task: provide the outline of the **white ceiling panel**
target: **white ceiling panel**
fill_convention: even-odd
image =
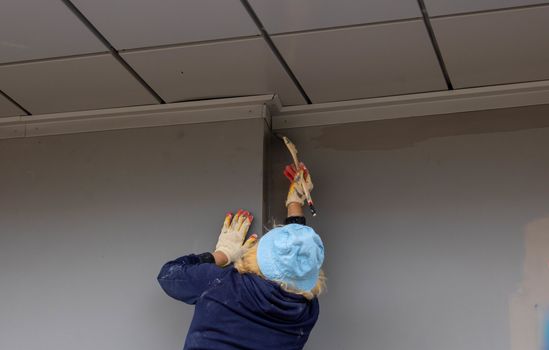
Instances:
[[[79,58],[69,58],[56,60],[0,66],[0,89],[17,101],[32,113],[37,114],[105,108],[138,105],[153,104],[157,101],[109,54]]]
[[[269,33],[280,33],[359,24],[422,17],[420,9],[416,0],[371,0],[367,1],[345,0],[336,1],[332,0],[249,0],[252,6]]]
[[[302,98],[297,89],[265,43],[261,38],[254,38],[220,42],[200,44],[124,53],[123,57],[165,100],[170,102],[187,100],[278,93],[283,103],[287,105],[301,104],[305,102]]]
[[[419,20],[414,21],[375,25],[298,34],[274,36],[273,40],[310,97],[316,103],[372,97],[440,90],[447,88],[423,22]]]
[[[508,8],[511,7],[534,5],[538,4],[549,3],[549,1],[537,0],[458,0],[460,1],[452,0],[423,0],[430,16],[436,16],[460,13],[473,12]]]
[[[0,95],[0,117],[4,117],[15,116],[25,115],[25,113],[15,105],[8,100],[4,96]]]
[[[97,52],[106,52],[107,50],[101,43],[61,1],[27,0],[2,0],[0,4],[0,63],[88,53]]]
[[[549,6],[535,8],[519,9],[436,19],[432,22],[437,39],[452,82],[458,88],[549,79]]]
[[[118,49],[123,49],[201,41],[244,36],[258,35],[259,33],[254,23],[238,0],[88,0],[72,0],[76,5],[110,42]]]

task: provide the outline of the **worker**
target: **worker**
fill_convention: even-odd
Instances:
[[[213,253],[191,254],[166,263],[158,274],[158,280],[163,290],[171,297],[195,306],[193,318],[185,340],[184,350],[211,349],[297,350],[303,348],[319,315],[319,303],[317,297],[324,288],[324,276],[321,270],[324,257],[324,248],[320,237],[306,224],[302,208],[306,199],[299,180],[303,178],[309,192],[314,187],[306,166],[301,164],[299,170],[294,166],[286,166],[284,173],[291,181],[286,202],[287,214],[286,225],[274,228],[258,240],[255,234],[244,240],[254,217],[247,211],[240,210],[233,216],[230,212],[226,215],[216,248]]]

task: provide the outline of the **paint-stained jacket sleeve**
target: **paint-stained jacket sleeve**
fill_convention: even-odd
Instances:
[[[184,302],[188,304],[195,304],[198,299],[204,291],[206,291],[214,280],[221,277],[228,269],[223,269],[211,263],[201,263],[199,259],[196,255],[191,254],[166,263],[162,268],[157,278],[162,288],[167,294],[173,298]]]

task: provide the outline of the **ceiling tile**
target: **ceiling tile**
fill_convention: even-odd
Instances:
[[[79,58],[71,58],[0,66],[0,89],[17,101],[32,113],[37,114],[116,107],[150,104],[156,103],[155,99],[109,54],[98,55]]]
[[[0,14],[0,63],[88,53],[97,52],[106,52],[107,50],[100,42],[61,1],[25,0],[2,0]]]
[[[337,1],[329,0],[280,0],[276,1],[268,0],[249,0],[252,6],[269,33],[280,33],[359,24],[422,17],[420,9],[416,0],[372,0],[368,1],[342,0]]]
[[[422,21],[403,22],[314,32],[308,33],[274,36],[273,40],[313,102],[326,102],[447,89],[444,80],[426,30]]]
[[[183,46],[123,53],[124,58],[165,100],[170,102],[199,99],[225,97],[231,97],[272,93],[278,93],[283,103],[287,105],[301,104],[305,102],[302,98],[297,89],[265,43],[261,38],[254,38]]]
[[[512,7],[534,5],[538,4],[549,3],[549,1],[537,0],[462,0],[458,1],[454,0],[423,0],[430,16],[436,16],[460,13],[482,11],[500,9]]]
[[[456,87],[468,87],[549,79],[549,6],[526,9],[519,9],[453,17],[441,18],[431,21],[448,70],[451,80]]]
[[[238,0],[88,0],[72,0],[76,5],[110,42],[118,49],[123,49],[201,41],[244,36],[258,35],[259,33],[254,23]]]
[[[25,113],[15,105],[7,99],[4,96],[0,95],[0,117],[4,117],[15,116],[25,115]]]

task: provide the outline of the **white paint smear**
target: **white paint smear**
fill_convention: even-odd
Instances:
[[[512,297],[510,303],[510,324],[511,350],[540,350],[542,346],[542,329],[544,314],[549,307],[549,218],[543,218],[527,225],[525,231],[525,247],[526,251],[523,274],[523,279],[519,289]]]

